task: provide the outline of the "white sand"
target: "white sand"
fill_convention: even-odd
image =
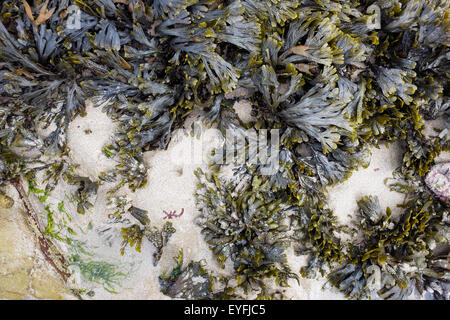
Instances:
[[[144,159],[149,168],[147,186],[135,192],[122,188],[119,193],[127,196],[134,206],[147,210],[153,225],[160,226],[166,221],[164,211],[168,212],[174,210],[178,213],[184,209],[182,217],[171,219],[177,231],[170,240],[157,267],[152,266],[153,246],[144,239],[141,254],[128,247],[124,257],[120,257],[119,251],[121,239],[120,232],[121,225],[108,223],[108,210],[106,206],[106,193],[112,185],[107,183],[100,186],[94,208],[91,212],[83,216],[75,216],[74,221],[83,231],[90,221],[95,228],[85,236],[89,244],[102,259],[127,267],[133,266],[133,271],[128,279],[122,283],[122,289],[116,294],[112,294],[102,289],[101,285],[89,284],[76,275],[73,280],[73,286],[87,286],[97,292],[93,299],[170,299],[159,292],[158,276],[173,265],[172,257],[176,255],[179,248],[183,248],[185,261],[205,259],[209,269],[216,273],[230,273],[232,268],[229,262],[225,270],[219,268],[200,233],[200,228],[195,222],[198,213],[195,207],[194,198],[196,179],[193,172],[198,166],[206,166],[199,155],[205,156],[210,151],[197,149],[193,145],[200,142],[189,136],[185,130],[181,129],[175,131],[167,150],[146,152]],[[398,145],[394,144],[389,149],[385,146],[372,150],[370,167],[355,172],[352,177],[345,182],[330,189],[328,193],[330,206],[342,224],[348,224],[357,207],[356,201],[364,195],[378,195],[382,207],[391,206],[395,215],[396,211],[395,205],[403,201],[403,196],[394,192],[390,192],[384,181],[401,162],[398,151]],[[69,136],[70,157],[74,163],[79,164],[78,173],[96,180],[100,172],[114,167],[115,161],[104,156],[102,149],[114,132],[115,125],[100,109],[88,104],[86,118],[77,117],[70,125]],[[343,295],[334,289],[323,290],[324,279],[315,280],[301,279],[299,286],[295,281],[291,281],[291,287],[285,290],[285,297],[295,299],[344,299]],[[220,145],[220,136],[215,129],[204,130],[203,145],[211,147]],[[251,104],[244,100],[235,106],[238,115],[244,122],[251,121]],[[293,271],[297,272],[307,263],[304,256],[295,256],[291,247],[288,251],[288,259]],[[70,185],[56,190],[49,201],[54,204],[64,199],[65,190],[70,190]],[[111,226],[109,231],[101,235],[99,231]],[[127,216],[131,223],[136,223],[133,217]],[[88,129],[92,130],[91,135],[84,132]],[[189,128],[194,116],[185,127]],[[193,155],[197,155],[197,161],[193,161]],[[68,204],[69,210],[76,210]]]
[[[195,206],[193,194],[195,190],[196,179],[193,172],[202,163],[200,158],[193,162],[191,153],[200,154],[191,144],[199,141],[189,136],[187,131],[180,129],[175,131],[167,150],[146,152],[144,159],[149,168],[148,175],[148,186],[131,194],[124,189],[133,205],[148,211],[153,224],[160,226],[165,222],[163,211],[176,210],[178,214],[183,207],[184,211],[183,217],[171,219],[177,231],[170,240],[157,267],[151,265],[153,248],[148,242],[144,243],[142,253],[135,253],[132,249],[128,250],[124,258],[128,261],[141,261],[141,266],[123,286],[130,288],[115,295],[102,294],[95,297],[121,298],[139,298],[162,299],[168,298],[159,292],[158,275],[172,265],[172,258],[181,246],[184,251],[185,261],[204,259],[213,272],[231,272],[230,264],[224,271],[220,269],[200,234],[200,227],[196,225],[195,219],[198,214]],[[384,181],[400,163],[395,144],[389,150],[385,147],[374,150],[370,166],[357,172],[347,181],[329,190],[329,203],[341,223],[347,223],[350,215],[354,213],[357,207],[356,201],[363,195],[378,195],[382,206],[393,206],[402,201],[402,196],[389,191]],[[71,126],[70,146],[72,159],[82,167],[86,167],[86,172],[93,178],[100,171],[108,167],[109,162],[102,159],[101,148],[113,131],[115,126],[97,109],[89,107],[87,117],[77,119]],[[286,296],[295,299],[342,299],[343,295],[335,290],[322,290],[325,280],[300,279],[300,287],[295,281],[291,281],[292,287],[285,291]],[[98,223],[104,218],[104,199],[106,186],[101,186],[93,215],[101,217],[91,217]],[[202,135],[204,146],[220,146],[220,136],[214,129],[209,129]],[[243,121],[250,120],[251,104],[245,100],[235,106],[236,110]],[[305,257],[296,257],[290,248],[288,257],[292,269],[297,272],[306,264]],[[92,137],[100,133],[100,140],[90,141],[83,132],[86,127],[93,130]],[[121,238],[116,236],[116,246]],[[209,150],[202,150],[203,157]]]
[[[400,213],[396,205],[403,202],[404,195],[390,191],[388,187],[385,183],[385,178],[392,178],[392,173],[397,167],[401,165],[401,157],[398,151],[398,144],[395,143],[390,146],[384,145],[377,149],[373,149],[370,164],[366,169],[361,169],[357,171],[346,181],[328,189],[328,204],[338,218],[338,221],[343,224],[348,224],[358,207],[356,202],[363,196],[369,195],[378,196],[382,208],[390,207],[394,217]]]
[[[93,180],[96,180],[100,172],[113,168],[116,162],[106,157],[103,152],[103,148],[108,142],[110,137],[114,132],[115,125],[109,117],[98,108],[94,108],[91,103],[87,102],[86,107],[87,117],[77,117],[70,123],[68,133],[68,146],[70,150],[69,154],[74,163],[81,165],[77,171],[80,176],[86,176]],[[93,133],[85,133],[86,130],[91,130]]]

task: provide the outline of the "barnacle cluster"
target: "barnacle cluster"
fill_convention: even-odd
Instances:
[[[130,207],[129,211],[131,215],[137,219],[143,226],[142,229],[138,224],[134,224],[131,226],[126,228],[122,228],[122,233],[123,239],[121,251],[122,255],[123,255],[126,246],[135,247],[136,251],[140,252],[141,250],[142,239],[144,236],[156,247],[156,251],[153,255],[153,264],[156,266],[162,255],[162,250],[170,238],[176,231],[171,222],[166,222],[160,231],[157,227],[150,227],[150,220],[147,215],[147,211],[134,207]]]
[[[99,185],[104,182],[115,183],[108,196],[117,220],[125,214],[127,201],[116,193],[123,186],[133,191],[146,185],[147,179],[143,153],[149,150],[166,148],[175,129],[179,128],[194,110],[199,110],[206,125],[238,134],[249,128],[280,132],[278,168],[271,175],[264,174],[264,165],[249,161],[235,167],[234,179],[220,177],[223,160],[218,152],[212,157],[208,172],[198,171],[197,205],[200,212],[198,222],[205,240],[220,264],[232,262],[234,274],[226,283],[268,298],[267,281],[274,278],[277,285],[286,286],[291,279],[316,276],[319,272],[350,298],[404,298],[414,290],[430,292],[437,299],[449,299],[448,282],[450,237],[448,195],[435,194],[425,180],[441,151],[449,151],[450,124],[448,91],[449,67],[450,2],[434,0],[302,0],[298,1],[282,0],[4,0],[0,12],[0,186],[18,182],[22,177],[32,182],[38,173],[44,176],[41,197],[53,191],[61,179],[77,188],[74,196],[79,214],[87,213]],[[393,219],[389,209],[381,208],[375,196],[365,196],[358,203],[360,209],[353,226],[341,227],[326,202],[327,188],[346,180],[356,169],[367,166],[371,148],[395,141],[401,147],[402,163],[388,183],[393,191],[405,193],[401,216]],[[115,168],[100,174],[97,181],[76,175],[68,154],[67,131],[71,120],[85,114],[85,102],[88,98],[117,124],[113,140],[103,147],[105,155],[117,162]],[[227,296],[212,293],[212,281],[205,267],[198,262],[192,262],[183,269],[181,255],[172,273],[160,277],[162,291],[172,297],[218,298]],[[163,248],[175,230],[169,222],[160,230],[152,228],[144,210],[132,206],[128,212],[141,223],[123,229],[123,246],[135,246],[139,252],[144,236],[157,247],[153,263],[159,262]],[[237,88],[243,88],[252,106],[253,121],[243,124],[232,107],[238,98],[230,93]],[[310,255],[309,264],[301,270],[291,270],[286,259],[286,249],[292,245],[297,253]],[[425,120],[444,119],[445,126],[431,136],[424,135]],[[201,287],[186,291],[192,277],[202,277]],[[247,161],[252,157],[245,147],[226,151],[241,153]],[[1,205],[9,207],[12,200],[0,190]],[[346,231],[359,235],[350,241],[340,236]]]

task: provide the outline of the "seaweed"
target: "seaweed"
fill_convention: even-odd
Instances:
[[[153,254],[153,265],[156,266],[161,258],[164,248],[171,237],[176,231],[171,222],[166,222],[161,229],[151,225],[150,219],[148,218],[147,211],[131,206],[128,211],[132,216],[138,220],[144,227],[140,227],[138,224],[134,224],[130,227],[122,228],[122,235],[123,239],[121,247],[121,254],[124,254],[126,246],[135,247],[136,252],[141,252],[142,239],[145,236],[151,244],[152,243],[156,250]]]
[[[145,210],[134,207],[123,192],[126,187],[132,192],[145,187],[148,182],[144,152],[168,147],[173,132],[184,126],[189,115],[199,114],[202,122],[243,143],[215,150],[205,171],[196,171],[199,180],[196,195],[200,229],[219,265],[232,264],[233,274],[220,280],[224,290],[213,292],[205,287],[190,293],[185,277],[199,274],[208,279],[207,271],[196,261],[183,268],[179,259],[173,272],[160,278],[163,291],[171,297],[241,298],[234,285],[248,294],[256,293],[259,298],[279,298],[279,292],[266,286],[269,277],[283,288],[299,276],[287,264],[286,251],[291,245],[297,254],[309,255],[309,263],[298,272],[304,277],[326,276],[329,282],[349,297],[361,299],[375,296],[393,299],[407,298],[414,290],[437,299],[448,299],[448,196],[429,184],[439,155],[450,150],[448,17],[450,2],[437,0],[389,1],[304,0],[300,1],[138,0],[104,1],[82,0],[3,1],[0,11],[0,188],[27,180],[29,193],[19,193],[25,202],[32,192],[45,206],[45,228],[38,229],[44,248],[47,240],[66,241],[55,223],[54,212],[46,201],[63,180],[75,190],[71,198],[79,214],[90,214],[99,187],[107,188],[109,219],[125,224],[122,229],[122,255],[128,245],[140,251],[144,237],[156,247],[153,263],[157,265],[165,246],[175,230],[169,221],[160,228],[153,227]],[[403,161],[388,182],[391,190],[405,194],[398,217],[392,217],[390,209],[381,208],[375,196],[362,197],[354,223],[342,227],[327,204],[327,190],[349,178],[355,170],[369,165],[370,149],[397,141]],[[86,99],[106,113],[116,125],[114,133],[102,151],[117,164],[94,179],[78,175],[70,157],[67,134],[71,121],[86,114]],[[255,161],[255,151],[248,147],[258,130],[265,131],[272,142],[279,133],[278,164],[268,176],[266,164]],[[235,89],[245,89],[254,120],[244,124],[232,107],[240,98],[232,95]],[[445,124],[432,133],[425,133],[426,121],[440,119]],[[0,205],[11,208],[13,199],[0,189]],[[234,167],[234,177],[224,178],[220,173],[226,164]],[[245,163],[226,163],[226,155],[237,154]],[[343,234],[353,232],[358,239],[344,240]],[[139,222],[127,225],[128,215]],[[55,265],[65,279],[69,273]],[[63,205],[58,207],[59,213],[68,215]],[[269,146],[259,146],[268,155]]]
[[[265,286],[262,280],[267,277],[274,277],[277,283],[285,287],[289,278],[298,278],[290,269],[287,263],[285,250],[288,246],[289,240],[285,233],[287,229],[285,209],[279,199],[257,191],[249,175],[240,176],[238,180],[223,184],[217,176],[205,174],[199,169],[196,174],[200,180],[197,198],[201,212],[198,223],[202,228],[202,232],[206,241],[209,245],[219,263],[224,267],[226,260],[230,259],[233,263],[237,284],[247,291],[251,288],[256,291],[259,287],[264,293]]]
[[[175,262],[175,265],[170,272],[165,272],[159,276],[160,291],[164,294],[172,298],[195,300],[208,299],[212,299],[212,289],[213,281],[212,277],[205,268],[204,263],[198,262],[190,261],[188,265],[183,266],[183,251],[180,249],[177,256],[173,258]]]
[[[434,201],[434,197],[425,191],[417,195],[418,197],[403,204],[404,210],[400,217],[394,220],[389,207],[384,214],[381,208],[377,197],[363,197],[358,203],[360,210],[359,221],[360,237],[357,244],[351,244],[349,260],[345,266],[332,272],[328,277],[331,283],[352,298],[367,298],[374,294],[385,299],[397,299],[408,298],[416,286],[423,293],[424,278],[428,281],[426,287],[433,283],[445,282],[444,276],[447,271],[437,272],[425,261],[433,262],[434,248],[436,241],[437,230],[441,228],[444,222],[441,209],[443,204]],[[437,296],[442,291],[442,289],[437,289]]]

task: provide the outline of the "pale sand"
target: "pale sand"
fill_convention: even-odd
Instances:
[[[200,228],[195,222],[198,213],[195,207],[194,197],[195,187],[197,182],[193,172],[199,166],[206,168],[200,158],[193,162],[190,153],[192,149],[191,144],[199,141],[189,136],[187,130],[179,129],[174,132],[167,150],[146,152],[144,159],[149,168],[148,173],[148,183],[146,187],[133,193],[122,187],[118,194],[126,194],[135,206],[148,211],[153,225],[160,226],[165,222],[163,211],[179,210],[184,209],[184,214],[179,218],[171,219],[177,231],[169,242],[158,265],[154,267],[152,263],[153,246],[145,240],[140,254],[129,248],[122,258],[119,253],[121,239],[120,232],[121,224],[108,224],[106,201],[106,193],[112,185],[106,184],[100,186],[94,209],[82,217],[77,215],[74,220],[83,230],[90,221],[95,228],[84,237],[92,248],[96,246],[95,252],[100,258],[129,268],[132,264],[133,271],[128,279],[122,282],[122,287],[117,294],[112,294],[102,289],[101,285],[87,283],[75,273],[72,285],[96,290],[95,299],[170,299],[159,292],[158,276],[173,265],[172,257],[176,255],[179,248],[183,248],[185,261],[205,259],[209,269],[217,274],[229,274],[232,270],[230,262],[223,271],[215,261],[200,233]],[[394,144],[388,148],[385,146],[372,150],[371,162],[368,168],[357,171],[346,182],[329,189],[329,205],[336,215],[340,223],[348,224],[357,209],[356,201],[364,195],[378,195],[382,207],[390,206],[394,213],[398,212],[395,206],[403,201],[403,196],[389,190],[384,181],[401,162],[398,145]],[[78,173],[95,180],[100,172],[114,167],[116,162],[104,156],[102,149],[114,132],[115,125],[100,109],[88,104],[86,118],[77,117],[70,125],[69,136],[70,156],[73,162],[80,165]],[[285,290],[286,297],[293,299],[344,299],[343,295],[333,288],[321,289],[326,282],[324,279],[316,280],[300,279],[300,285],[291,280],[291,287]],[[214,128],[204,131],[203,139],[204,145],[211,147],[220,145],[220,136]],[[288,261],[295,273],[307,263],[305,257],[295,256],[291,247],[288,251]],[[251,105],[244,101],[236,106],[237,112],[244,122],[251,120],[250,112]],[[55,204],[64,199],[64,193],[72,188],[67,185],[56,190],[49,201]],[[106,226],[112,226],[111,230],[102,235],[97,232]],[[201,151],[192,151],[197,154],[206,155],[209,151],[205,148]],[[441,157],[441,161],[448,161],[448,154]],[[131,223],[137,223],[131,216],[127,216]],[[92,130],[91,134],[84,133],[86,129]],[[33,202],[38,208],[40,203]],[[76,209],[68,205],[70,210]],[[185,128],[191,128],[186,123]],[[63,251],[68,249],[61,246]]]
[[[165,249],[163,256],[157,267],[151,265],[153,249],[149,243],[145,243],[141,254],[128,250],[125,258],[142,260],[142,265],[124,286],[130,288],[109,298],[147,298],[154,299],[167,298],[159,292],[157,278],[161,271],[172,265],[172,258],[181,246],[184,251],[185,261],[205,259],[211,271],[228,273],[232,270],[230,263],[225,271],[220,269],[200,234],[200,227],[196,225],[195,219],[198,214],[196,209],[193,195],[195,191],[196,179],[193,172],[199,165],[206,166],[200,162],[193,163],[189,153],[192,149],[191,143],[198,141],[180,129],[175,131],[167,150],[145,152],[145,162],[149,165],[148,178],[148,186],[133,193],[127,192],[134,205],[149,212],[153,224],[160,226],[165,222],[163,210],[184,210],[183,217],[171,219],[177,231]],[[393,145],[389,150],[385,147],[373,150],[372,161],[367,169],[359,170],[347,181],[329,190],[329,203],[341,223],[349,222],[347,215],[354,213],[357,207],[356,201],[363,195],[378,195],[382,206],[394,206],[402,201],[402,196],[389,190],[382,180],[391,176],[392,171],[401,163]],[[99,172],[107,167],[102,155],[98,151],[103,145],[98,142],[87,143],[83,130],[87,123],[102,117],[95,108],[89,107],[87,117],[78,119],[73,123],[70,144],[72,158],[83,167],[87,167],[88,172]],[[325,280],[315,280],[301,279],[299,287],[295,281],[291,281],[292,287],[285,292],[286,296],[295,299],[342,299],[343,295],[333,289],[322,290]],[[215,130],[209,129],[202,136],[205,146],[220,146],[220,137]],[[305,257],[296,257],[290,248],[289,253],[289,261],[294,271],[298,272],[306,263]],[[250,104],[246,102],[237,105],[238,114],[247,122],[250,117],[249,112]],[[94,214],[105,215],[101,205],[104,187],[101,187]],[[109,135],[114,131],[112,122],[109,126]],[[97,135],[95,127],[90,127],[93,131],[92,136]],[[94,168],[90,166],[97,163],[100,167]],[[101,137],[108,137],[107,133],[103,132]],[[203,150],[203,155],[207,154],[209,150]]]

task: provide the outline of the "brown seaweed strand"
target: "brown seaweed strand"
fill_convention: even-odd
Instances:
[[[60,276],[65,283],[66,283],[71,274],[67,266],[67,262],[63,256],[52,242],[43,233],[40,227],[39,221],[36,212],[34,211],[20,180],[19,176],[11,181],[11,183],[17,191],[21,200],[22,200],[25,210],[27,223],[30,227],[34,234],[38,238],[39,247],[45,259],[55,270]],[[72,292],[78,299],[82,300],[82,298],[77,292]]]

